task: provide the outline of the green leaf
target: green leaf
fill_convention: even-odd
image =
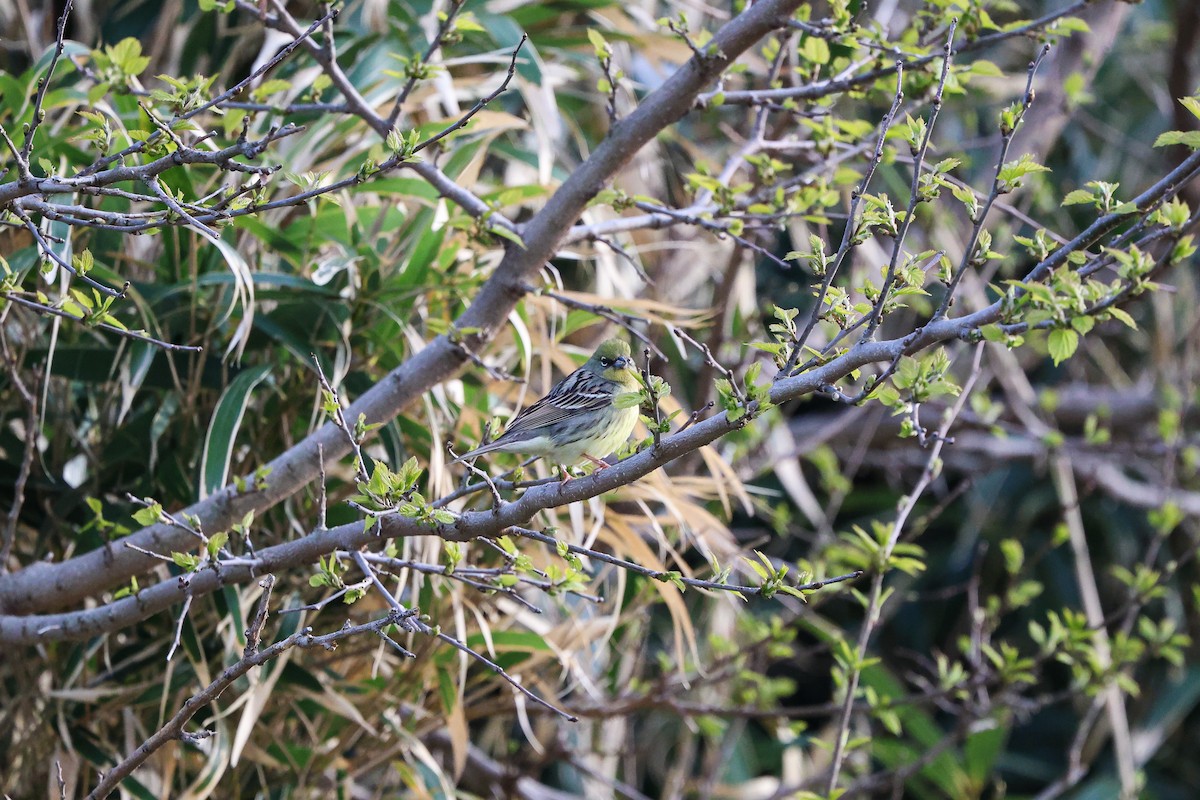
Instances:
[[[608,43],[600,32],[593,27],[587,28],[587,36],[594,49],[597,57],[602,59],[611,57],[611,49]]]
[[[160,503],[152,503],[151,505],[140,509],[132,514],[134,520],[144,527],[158,523],[161,518],[163,509]]]
[[[623,392],[616,397],[614,401],[614,406],[619,409],[625,409],[635,407],[642,404],[643,397],[641,392]]]
[[[1096,198],[1091,192],[1081,189],[1070,191],[1060,205],[1065,206],[1079,204],[1090,204],[1094,203]]]
[[[744,379],[744,383],[748,386],[756,383],[761,373],[762,363],[756,361],[747,368]]]
[[[1005,341],[1006,335],[999,325],[995,324],[988,324],[979,329],[984,340],[997,343]]]
[[[107,54],[111,61],[124,74],[130,76],[136,76],[146,69],[150,61],[149,57],[142,56],[142,51],[140,43],[137,39],[128,36],[116,45],[106,48]]]
[[[1031,155],[1026,153],[1019,158],[1005,163],[999,172],[998,178],[1001,183],[1010,185],[1013,189],[1020,185],[1020,180],[1029,174],[1050,171],[1048,167],[1034,161]]]
[[[228,482],[228,473],[235,440],[243,419],[252,391],[271,371],[270,365],[262,365],[240,372],[230,383],[222,394],[215,409],[206,434],[200,472],[199,499],[203,499],[221,489]]]
[[[487,31],[476,19],[472,13],[467,13],[459,16],[455,21],[455,29],[458,31],[466,31],[482,33]]]
[[[209,557],[215,559],[220,549],[224,546],[228,539],[228,532],[220,532],[209,538],[206,548]]]
[[[274,79],[265,81],[257,87],[255,89],[252,96],[257,100],[266,100],[270,95],[291,89],[291,82],[283,79]]]
[[[1116,307],[1111,307],[1106,311],[1111,317],[1118,320],[1133,330],[1137,330],[1137,325],[1134,319],[1127,312],[1120,308]]]
[[[1053,26],[1054,32],[1059,33],[1090,33],[1091,29],[1087,22],[1081,18],[1068,16],[1060,19],[1055,22]]]
[[[1199,119],[1200,119],[1200,98],[1192,97],[1187,97],[1179,98],[1180,103],[1191,113]]]
[[[421,475],[422,470],[416,457],[412,456],[401,467],[397,474],[399,487],[403,492],[413,488],[417,483]]]
[[[188,572],[194,572],[199,566],[201,562],[200,558],[194,555],[180,552],[172,552],[172,559],[175,564]]]
[[[830,59],[831,53],[829,45],[824,39],[813,36],[806,37],[799,51],[799,55],[804,59],[815,64],[827,64]]]
[[[524,242],[519,234],[501,225],[496,224],[489,227],[489,232],[495,235],[508,240],[514,243],[525,250]]]
[[[1004,72],[993,62],[981,59],[971,63],[969,67],[969,73],[973,75],[988,77],[1004,77]]]
[[[1095,318],[1091,316],[1080,316],[1071,318],[1071,327],[1076,331],[1082,335],[1091,331],[1095,324]]]
[[[398,130],[391,130],[388,134],[385,140],[386,147],[393,153],[400,153],[404,146],[404,141],[401,134]]]
[[[1009,731],[998,723],[988,727],[982,727],[975,730],[969,735],[964,745],[964,758],[966,770],[976,786],[984,786],[993,772],[997,760],[1001,754]]]
[[[1060,328],[1050,332],[1048,339],[1049,352],[1056,366],[1072,356],[1078,347],[1079,337],[1077,331],[1067,328]]]
[[[1177,130],[1164,132],[1157,137],[1154,143],[1154,147],[1159,147],[1179,145],[1183,145],[1195,150],[1200,150],[1200,131],[1179,131]]]

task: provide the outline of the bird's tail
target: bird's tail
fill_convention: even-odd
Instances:
[[[502,448],[503,444],[494,441],[488,444],[483,445],[458,456],[449,463],[450,465],[462,462],[478,456],[499,450],[498,443]]]

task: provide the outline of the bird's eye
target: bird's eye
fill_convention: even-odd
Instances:
[[[611,362],[610,358],[602,357],[600,360],[601,365],[604,367],[610,366]]]

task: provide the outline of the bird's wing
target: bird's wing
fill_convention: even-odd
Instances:
[[[559,382],[545,397],[520,412],[509,424],[504,433],[497,441],[512,441],[527,438],[532,435],[537,435],[536,430],[570,419],[577,414],[604,409],[612,404],[616,392],[614,383],[581,368]]]
[[[569,419],[578,414],[601,410],[611,405],[618,390],[618,385],[587,370],[581,369],[570,374],[552,388],[548,394],[523,410],[510,421],[503,434],[493,441],[461,455],[450,463],[456,463],[479,455],[506,449],[507,445],[536,438],[545,434],[544,429]]]

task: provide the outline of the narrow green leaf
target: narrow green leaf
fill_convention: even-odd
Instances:
[[[263,365],[242,371],[232,380],[221,396],[215,409],[206,435],[200,473],[199,499],[203,499],[221,489],[227,483],[229,467],[236,436],[242,422],[252,390],[270,373],[270,365]]]

